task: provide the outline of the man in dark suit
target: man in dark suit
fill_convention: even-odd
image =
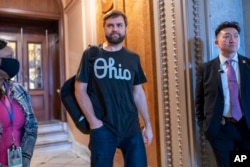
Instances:
[[[216,39],[215,44],[220,50],[219,56],[209,62],[201,64],[197,69],[195,105],[195,113],[197,117],[199,125],[202,131],[204,131],[207,138],[211,145],[216,157],[217,163],[219,167],[229,167],[230,161],[230,151],[241,150],[250,150],[250,59],[243,56],[237,53],[240,45],[240,28],[238,22],[223,22],[216,28],[215,33]],[[231,94],[230,86],[231,78],[228,73],[230,68],[228,59],[232,61],[231,66],[234,70],[236,75],[236,86],[233,91],[240,90],[234,95]],[[239,117],[234,117],[235,110],[233,108],[238,105],[238,109]]]

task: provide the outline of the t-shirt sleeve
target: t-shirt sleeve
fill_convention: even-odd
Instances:
[[[137,55],[137,62],[136,60],[137,64],[137,68],[138,66],[136,74],[135,75],[134,85],[137,85],[147,82],[147,80],[141,65],[139,55]]]
[[[88,50],[85,50],[83,53],[80,64],[78,68],[76,76],[76,80],[80,81],[81,82],[88,83],[89,81],[89,68],[90,70],[89,65],[89,54],[87,54]]]

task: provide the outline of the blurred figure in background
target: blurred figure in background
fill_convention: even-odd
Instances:
[[[20,65],[18,61],[13,56],[13,49],[7,46],[7,41],[0,39],[0,156],[0,167],[16,165],[21,163],[23,167],[29,167],[33,152],[37,136],[37,120],[35,117],[31,104],[30,97],[28,93],[21,84],[11,80],[10,79],[18,74]],[[13,157],[13,152],[17,155]]]

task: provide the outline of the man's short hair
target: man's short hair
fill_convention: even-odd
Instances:
[[[224,21],[226,22],[221,22],[223,23],[219,24],[215,31],[215,37],[217,37],[217,36],[220,32],[222,29],[229,28],[234,28],[238,31],[239,35],[241,30],[239,24],[239,23],[235,21],[230,21],[232,22],[228,21]]]
[[[105,26],[106,20],[110,18],[115,18],[119,16],[122,16],[124,20],[125,24],[126,27],[128,25],[127,20],[127,19],[126,15],[122,12],[118,10],[112,10],[110,11],[104,15],[103,20],[103,26]]]

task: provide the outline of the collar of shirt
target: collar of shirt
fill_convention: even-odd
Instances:
[[[229,60],[229,59],[220,54],[219,56],[221,68],[224,64],[225,66],[226,61]],[[238,63],[238,55],[236,52],[235,57],[234,55],[232,59],[233,61],[234,62]]]
[[[234,68],[236,75],[238,83],[239,83],[240,79],[239,81],[239,77],[238,62],[238,54],[236,53],[234,57],[233,55],[232,61],[233,59],[232,63],[232,67]],[[222,71],[227,73],[227,66],[226,61],[229,60],[229,59],[221,55],[219,55],[220,63],[220,70],[222,70]]]

